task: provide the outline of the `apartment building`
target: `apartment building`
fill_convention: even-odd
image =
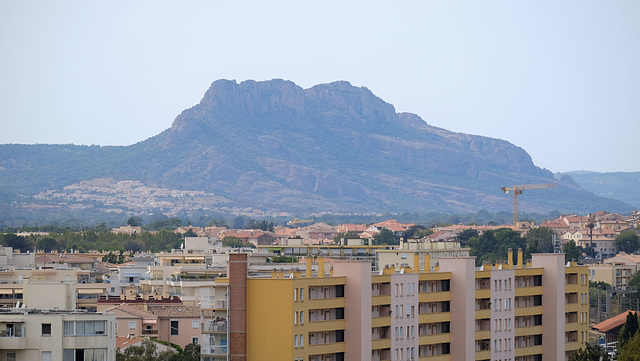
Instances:
[[[628,284],[636,271],[636,267],[632,265],[629,265],[622,263],[617,263],[595,264],[589,265],[588,270],[589,280],[593,282],[604,282],[610,285],[615,289],[624,290],[628,290]]]
[[[587,267],[564,263],[564,254],[534,254],[531,262],[524,264],[520,251],[518,264],[506,263],[475,268],[475,259],[467,257],[441,258],[438,266],[422,271],[419,255],[413,254],[413,267],[388,268],[372,273],[370,261],[335,260],[329,270],[321,257],[315,273],[309,258],[305,272],[285,272],[275,270],[269,278],[247,277],[247,263],[245,254],[231,254],[229,264],[228,303],[225,335],[229,347],[217,350],[226,354],[214,356],[203,352],[203,360],[217,360],[221,356],[234,360],[292,360],[296,361],[385,360],[510,360],[514,361],[563,360],[588,341],[588,284]]]
[[[116,341],[115,334],[115,315],[104,313],[92,313],[75,309],[75,283],[63,281],[34,281],[26,280],[25,285],[24,303],[18,307],[0,307],[0,360],[38,360],[49,361],[53,360],[76,361],[92,360],[101,361],[114,361]]]

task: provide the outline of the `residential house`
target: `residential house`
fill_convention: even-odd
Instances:
[[[116,335],[119,337],[135,338],[136,337],[158,337],[158,317],[152,313],[143,310],[126,303],[124,303],[104,309],[104,312],[115,314],[117,325],[117,330]]]
[[[190,343],[200,343],[201,329],[200,325],[201,315],[200,307],[180,305],[148,305],[148,311],[154,314],[158,319],[158,339],[164,341],[179,345],[183,347]]]

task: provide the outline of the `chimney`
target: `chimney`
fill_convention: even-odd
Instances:
[[[414,253],[414,258],[413,273],[420,273],[420,257],[418,253],[416,253],[418,252]]]
[[[431,266],[430,253],[425,253],[424,258],[424,268],[425,272],[431,272]]]
[[[508,251],[508,258],[507,262],[508,266],[508,269],[513,269],[513,252],[511,248],[509,248]]]
[[[307,255],[306,260],[306,267],[305,278],[312,278],[312,259],[310,255]]]
[[[519,248],[518,251],[518,261],[517,268],[519,269],[523,268],[524,261],[522,248]]]
[[[229,303],[228,308],[230,324],[229,325],[229,361],[247,361],[247,275],[247,254],[243,253],[233,253],[229,255],[228,265],[229,289]]]

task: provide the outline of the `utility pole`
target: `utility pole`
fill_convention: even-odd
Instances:
[[[598,286],[597,291],[597,302],[598,306],[597,311],[597,323],[600,323],[601,321],[601,313],[602,309],[601,304],[601,290],[602,292],[601,286]]]

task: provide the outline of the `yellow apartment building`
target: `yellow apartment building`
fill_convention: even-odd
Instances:
[[[232,254],[230,260],[236,270],[229,269],[227,323],[224,329],[225,345],[216,356],[203,354],[203,360],[291,360],[295,361],[388,360],[392,361],[417,360],[427,361],[460,360],[510,360],[514,361],[565,360],[588,341],[588,280],[587,267],[564,263],[564,254],[534,254],[531,262],[524,263],[520,250],[518,264],[508,263],[475,267],[475,259],[470,257],[442,258],[433,270],[420,269],[420,264],[429,264],[430,260],[422,261],[417,253],[413,258],[414,267],[388,268],[372,272],[370,262],[354,260],[333,261],[331,266],[325,267],[324,259],[320,258],[316,273],[308,257],[306,270],[299,272],[274,271],[269,278],[247,277],[246,254]]]

